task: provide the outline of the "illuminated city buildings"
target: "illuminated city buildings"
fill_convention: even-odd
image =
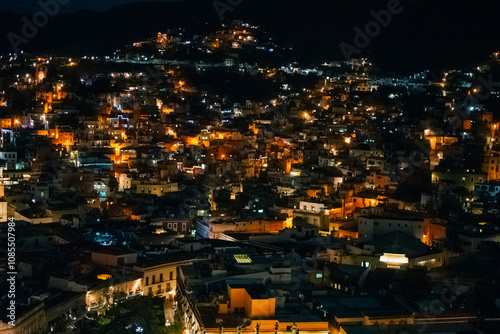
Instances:
[[[18,317],[13,328],[2,318],[0,333],[42,333],[80,330],[87,334],[108,320],[107,316],[142,297],[162,301],[166,331],[179,327],[184,334],[262,333],[311,334],[400,332],[417,333],[424,325],[429,333],[482,333],[499,316],[498,269],[500,167],[498,96],[495,86],[488,99],[464,109],[461,100],[477,94],[476,87],[499,63],[497,54],[472,69],[420,72],[408,77],[386,73],[366,58],[310,64],[272,57],[282,47],[259,27],[239,20],[200,35],[181,29],[162,32],[105,56],[38,56],[26,54],[0,59],[2,84],[1,102],[0,195],[1,236],[8,236],[8,218],[16,220],[17,297]],[[140,329],[145,324],[126,324]]]

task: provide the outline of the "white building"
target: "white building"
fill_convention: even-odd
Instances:
[[[377,216],[368,215],[358,217],[358,240],[361,242],[371,241],[374,237],[386,234],[392,232],[399,231],[414,237],[424,242],[425,231],[424,227],[425,223],[423,218],[407,218],[395,216],[394,217],[388,216]]]
[[[131,188],[132,178],[131,176],[125,173],[120,173],[119,176],[119,191],[123,191]]]
[[[0,151],[0,160],[5,160],[7,164],[7,168],[10,169],[14,169],[16,168],[17,158],[17,152],[9,151]]]

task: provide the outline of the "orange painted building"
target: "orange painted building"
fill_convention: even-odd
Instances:
[[[200,135],[194,137],[186,136],[184,137],[185,145],[188,146],[194,145],[195,146],[199,146],[200,144]]]
[[[21,117],[19,116],[11,116],[13,117],[0,118],[0,122],[2,130],[3,129],[11,129],[21,127],[22,123],[21,122]]]
[[[231,308],[228,308],[228,311],[234,311],[235,307],[239,309],[244,308],[248,316],[252,318],[261,317],[270,317],[275,315],[276,300],[274,297],[270,297],[266,295],[259,295],[258,292],[249,292],[246,287],[231,287],[228,283],[228,290],[229,298],[231,302]]]
[[[365,196],[357,194],[358,195],[353,195],[351,198],[353,204],[353,208],[357,208],[374,207],[378,206],[381,202],[382,198],[379,196],[376,198],[368,196]]]
[[[71,146],[75,144],[75,135],[74,131],[70,130],[48,129],[50,130],[38,130],[38,135],[42,136],[46,136],[51,139],[52,139],[53,144],[56,145]]]

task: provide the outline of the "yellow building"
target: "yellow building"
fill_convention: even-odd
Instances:
[[[495,180],[500,180],[500,156],[486,156],[484,159],[483,166],[482,164],[482,169],[487,175],[488,181]]]
[[[11,129],[21,127],[22,125],[20,116],[11,116],[13,117],[0,118],[0,124],[2,129]]]
[[[196,135],[198,136],[185,136],[183,137],[186,148],[188,146],[200,146],[201,142],[202,142],[201,137],[201,135]]]
[[[276,297],[272,294],[262,285],[228,283],[228,295],[219,297],[215,304],[196,304],[184,285],[183,279],[178,279],[178,308],[185,315],[184,322],[187,334],[245,334],[266,333],[297,334],[301,332],[311,334],[330,334],[328,322],[323,320],[316,315],[305,312],[298,317],[287,313],[277,314],[276,309],[283,308],[285,305],[277,306]]]
[[[429,141],[431,150],[440,150],[443,146],[447,145],[451,145],[458,142],[458,137],[444,136],[431,135],[427,135],[426,134],[425,139]]]
[[[276,319],[266,319],[262,320],[254,320],[247,326],[237,329],[239,328],[226,327],[222,326],[222,333],[227,334],[254,334],[258,332],[260,334],[274,334],[278,331],[278,334],[292,334],[297,333],[320,334],[330,334],[329,326],[327,321],[295,321],[291,319],[285,321]],[[221,329],[219,325],[215,327],[205,327],[203,331],[207,334],[221,334]]]
[[[352,207],[354,208],[358,208],[375,207],[382,203],[385,199],[386,198],[375,193],[369,192],[361,192],[352,196],[349,200],[349,202],[352,202]]]
[[[479,183],[487,181],[488,176],[485,172],[472,170],[434,170],[432,173],[432,183],[439,184],[439,183],[446,184],[456,187],[462,187],[466,189],[471,192],[475,191],[474,190],[475,183]]]
[[[160,182],[145,182],[143,181],[138,183],[133,180],[132,189],[135,185],[135,194],[150,194],[158,196],[162,196],[167,193],[174,192],[178,191],[178,183]]]
[[[402,325],[412,325],[415,323],[414,319],[414,315],[402,312],[396,314],[389,312],[379,311],[381,312],[366,312],[357,317],[339,318],[335,317],[336,322],[340,324],[340,328],[338,332],[342,334],[359,333],[359,328],[366,326],[369,328],[383,328],[387,326]]]
[[[135,279],[134,278],[126,279],[120,278],[120,281],[114,279],[111,275],[105,274],[101,274],[96,277],[103,281],[101,285],[97,285],[91,290],[87,291],[85,300],[88,311],[93,310],[99,311],[108,304],[114,303],[113,296],[118,292],[122,292],[124,297],[130,297],[143,294],[141,278]],[[105,281],[110,280],[108,285]]]
[[[54,145],[73,146],[75,143],[75,135],[74,131],[70,130],[50,129],[48,130],[38,130],[38,135],[42,136],[46,136],[51,139]]]
[[[236,286],[234,284],[232,288],[228,283],[228,293],[231,304],[230,308],[226,306],[220,308],[220,313],[232,313],[236,310],[245,309],[247,316],[252,318],[261,317],[270,317],[275,315],[276,299],[265,294],[260,291],[246,287]]]
[[[27,312],[21,316],[17,315],[16,321],[14,326],[8,323],[4,322],[0,320],[0,334],[22,334],[26,333],[41,334],[47,333],[47,323],[46,316],[43,303],[39,302],[34,306]]]
[[[185,260],[172,262],[166,262],[158,261],[134,265],[134,271],[143,274],[142,285],[145,296],[146,295],[165,297],[167,301],[171,302],[174,300],[177,288],[177,266],[182,265],[189,265],[193,263],[194,259],[188,259]]]
[[[297,317],[276,315],[276,298],[269,295],[264,286],[228,284],[228,294],[229,300],[219,302],[218,309],[208,308],[204,308],[200,310],[204,333],[209,334],[232,333],[230,334],[245,333],[277,333],[296,333],[301,332],[311,334],[329,334],[329,325],[327,321],[323,321],[318,317],[314,315]],[[251,323],[243,327],[243,320],[239,325],[233,320],[239,320],[235,314],[243,315],[244,312],[244,316],[251,319]],[[215,318],[223,320],[221,324]],[[216,314],[212,314],[215,310]]]

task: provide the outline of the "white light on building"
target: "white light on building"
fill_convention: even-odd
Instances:
[[[381,256],[380,257],[380,262],[382,262],[392,264],[407,264],[409,261],[407,257],[403,254],[395,254],[389,253],[385,253]]]

